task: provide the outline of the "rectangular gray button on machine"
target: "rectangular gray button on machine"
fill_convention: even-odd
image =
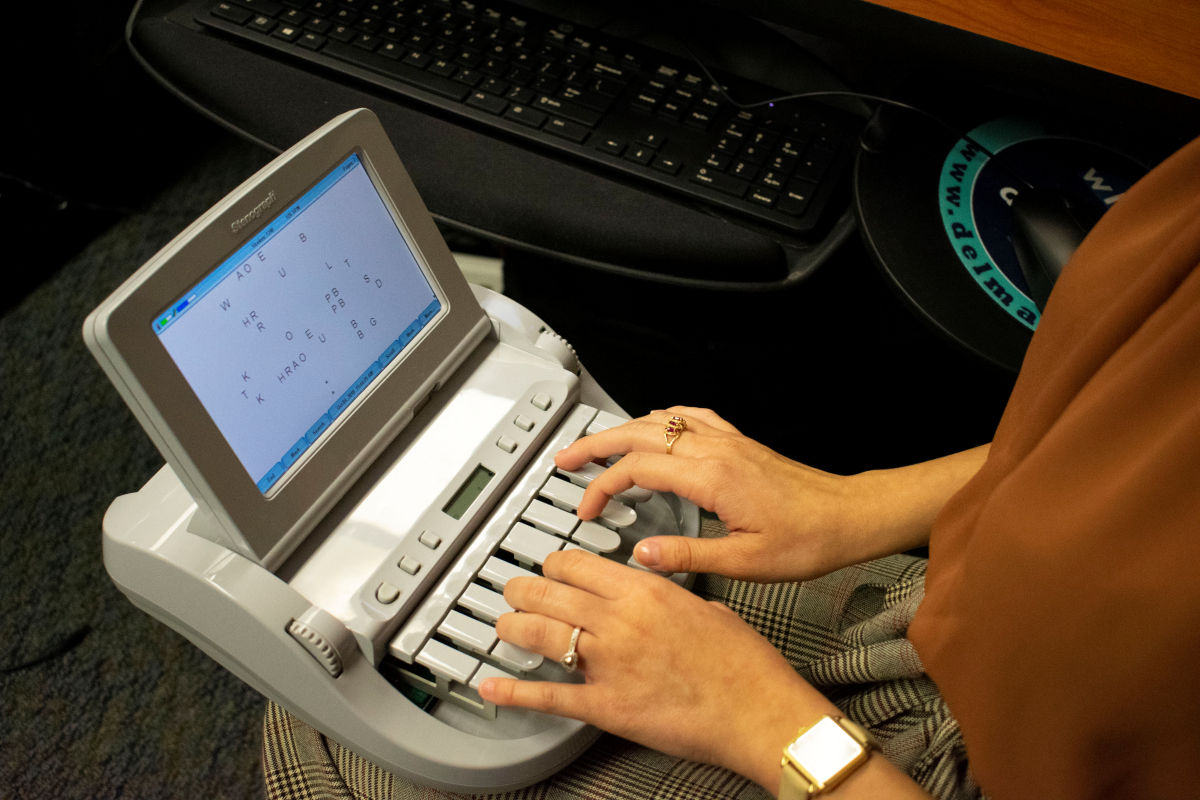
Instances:
[[[457,644],[476,652],[487,653],[497,640],[496,631],[492,626],[457,611],[451,611],[438,628],[438,632]]]
[[[480,665],[478,660],[456,649],[436,640],[429,640],[416,657],[416,661],[427,668],[434,674],[449,680],[467,684],[475,670]]]
[[[459,599],[459,604],[468,609],[483,619],[494,623],[503,614],[513,611],[512,607],[504,600],[503,595],[473,582],[467,588]]]
[[[540,565],[544,563],[546,557],[551,553],[561,549],[565,542],[562,538],[538,530],[528,524],[519,522],[514,525],[501,543],[501,547],[516,556],[519,561],[531,562]]]

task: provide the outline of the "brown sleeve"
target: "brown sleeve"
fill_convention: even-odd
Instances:
[[[1195,793],[1200,777],[1200,469],[1200,143],[1198,139],[1154,170],[1112,207],[1069,262],[1051,296],[983,469],[943,510],[934,527],[925,599],[909,635],[963,729],[972,772],[993,798],[1168,797]]]

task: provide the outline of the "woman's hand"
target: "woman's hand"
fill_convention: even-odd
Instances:
[[[770,643],[725,606],[703,600],[661,576],[638,570],[580,550],[553,553],[544,563],[545,578],[516,578],[509,582],[503,595],[520,612],[503,615],[496,625],[501,638],[558,661],[567,651],[574,626],[583,628],[576,647],[586,684],[489,679],[479,687],[482,697],[497,704],[523,706],[585,721],[608,731],[671,754],[728,767],[773,790],[777,786],[780,750],[803,722],[837,710],[798,675]]]
[[[577,514],[585,520],[596,516],[610,497],[633,486],[677,494],[718,515],[731,533],[717,540],[661,536],[643,540],[634,551],[641,564],[662,572],[709,572],[758,581],[801,580],[828,573],[840,567],[919,546],[927,541],[929,527],[942,504],[978,469],[986,456],[987,446],[910,467],[844,476],[823,472],[782,456],[748,437],[710,410],[680,406],[657,412],[575,442],[555,456],[558,467],[569,470],[615,455],[624,456],[589,485]],[[683,417],[688,425],[667,454],[664,426],[671,416]]]

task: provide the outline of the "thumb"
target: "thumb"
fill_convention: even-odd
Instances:
[[[670,573],[712,572],[729,575],[730,567],[743,560],[735,541],[729,537],[711,538],[706,539],[677,536],[655,536],[643,540],[634,547],[634,555],[640,564],[657,572]]]

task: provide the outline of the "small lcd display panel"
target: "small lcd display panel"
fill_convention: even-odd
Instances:
[[[290,469],[301,461],[432,322],[443,306],[357,154],[353,153],[272,219],[250,240],[154,318],[150,326],[260,492],[268,496]]]
[[[494,476],[494,472],[480,465],[476,467],[454,494],[443,510],[447,514],[454,519],[459,520],[474,501],[482,492]]]

